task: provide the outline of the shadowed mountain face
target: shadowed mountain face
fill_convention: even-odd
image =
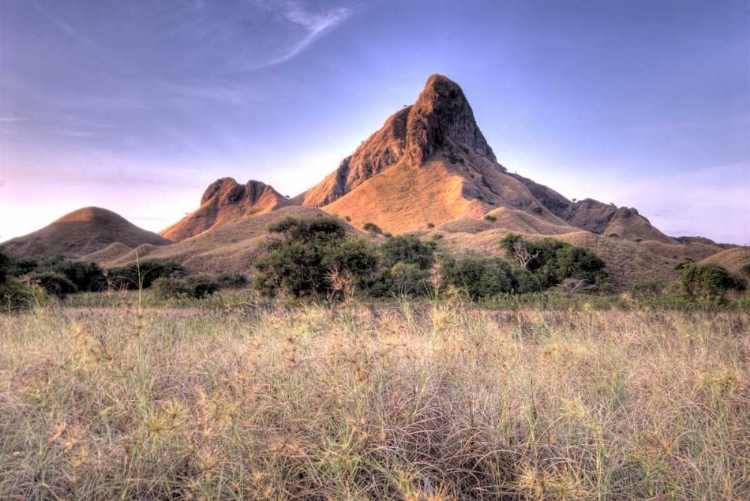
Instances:
[[[612,204],[606,204],[589,198],[578,202],[572,202],[552,189],[516,174],[511,174],[525,185],[541,204],[557,216],[572,226],[598,234],[614,236],[631,240],[653,240],[665,243],[677,243],[676,239],[667,236],[651,225],[647,218],[640,215],[636,209],[623,207],[618,208]]]
[[[79,257],[102,249],[115,242],[123,244],[128,248],[134,248],[144,244],[159,246],[167,245],[173,242],[154,233],[139,228],[115,213],[102,208],[88,207],[70,213],[36,232],[6,242],[0,246],[0,250],[16,257],[41,257],[57,254],[73,257]]]
[[[202,195],[200,208],[172,226],[161,232],[161,235],[174,241],[179,241],[196,236],[206,231],[217,228],[229,222],[242,217],[263,214],[290,204],[288,200],[270,186],[258,181],[249,181],[246,185],[241,185],[231,178],[223,178],[211,184]]]

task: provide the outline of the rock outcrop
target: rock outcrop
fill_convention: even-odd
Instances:
[[[300,196],[299,200],[303,205],[319,207],[330,204],[374,176],[399,163],[416,168],[422,166],[437,150],[450,144],[457,145],[466,153],[480,156],[499,166],[492,150],[476,124],[472,108],[460,86],[446,77],[434,74],[428,80],[424,89],[414,105],[407,106],[390,117],[381,129],[369,137],[353,154],[342,161],[337,170],[324,179],[320,184]]]
[[[270,186],[258,181],[250,181],[244,185],[231,178],[222,178],[209,185],[202,196],[200,208],[188,215],[176,224],[161,232],[162,236],[174,241],[179,241],[196,236],[204,232],[221,226],[238,218],[266,213],[281,207],[290,205],[289,201]]]

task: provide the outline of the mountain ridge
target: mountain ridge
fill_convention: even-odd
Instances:
[[[589,198],[573,202],[551,188],[509,171],[501,164],[477,124],[470,103],[459,85],[442,75],[432,75],[414,103],[394,113],[330,174],[315,186],[289,200],[268,184],[252,180],[242,185],[229,176],[213,182],[205,189],[197,209],[158,234],[133,232],[135,226],[105,209],[84,209],[67,216],[42,230],[0,245],[16,252],[59,253],[82,259],[92,259],[104,265],[123,264],[137,255],[179,261],[195,271],[247,270],[266,239],[265,226],[285,215],[306,216],[328,213],[346,219],[353,227],[351,231],[363,230],[368,222],[379,227],[382,232],[415,234],[423,238],[437,238],[451,251],[497,254],[497,237],[512,231],[533,239],[550,236],[591,248],[609,258],[619,288],[650,277],[674,277],[674,267],[685,259],[701,261],[730,248],[701,237],[668,237],[635,209],[605,204]],[[68,224],[66,220],[89,219],[84,231],[60,231]],[[747,254],[733,251],[717,257],[738,266]],[[635,256],[640,264],[636,266],[628,256]]]

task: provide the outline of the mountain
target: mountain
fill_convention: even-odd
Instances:
[[[367,223],[373,223],[386,232],[397,233],[448,224],[453,229],[466,228],[476,232],[484,215],[495,220],[491,227],[501,227],[534,234],[562,234],[582,229],[615,238],[676,244],[676,240],[663,234],[633,208],[620,208],[589,199],[574,203],[551,189],[519,175],[510,173],[500,164],[476,122],[472,108],[460,86],[443,75],[432,75],[415,102],[396,112],[318,185],[290,200],[282,196],[273,188],[258,181],[250,181],[244,186],[229,178],[220,179],[208,187],[197,210],[160,234],[174,241],[181,241],[218,228],[235,220],[267,213],[292,204],[320,208],[329,213],[347,218],[355,226],[361,228]]]
[[[66,215],[47,226],[33,233],[10,240],[0,245],[0,250],[16,257],[38,257],[57,254],[76,258],[102,249],[116,242],[131,249],[144,244],[159,246],[169,245],[173,242],[154,233],[141,229],[112,211],[95,207],[87,207],[75,211]]]
[[[321,207],[328,212],[348,217],[356,227],[371,222],[390,232],[401,232],[441,224],[463,216],[478,218],[499,207],[523,211],[554,224],[566,225],[538,201],[524,184],[507,173],[506,169],[498,163],[495,155],[476,123],[472,109],[463,91],[456,83],[441,75],[432,75],[414,105],[408,106],[391,116],[380,130],[371,136],[349,157],[343,160],[337,170],[294,200],[307,206]]]
[[[602,235],[609,235],[634,240],[653,240],[669,244],[679,243],[676,239],[667,236],[657,229],[634,208],[617,207],[613,204],[606,204],[589,198],[578,202],[572,202],[552,189],[516,174],[511,175],[523,183],[539,201],[543,205],[556,215],[574,227]]]
[[[232,221],[243,217],[264,214],[279,208],[290,205],[290,201],[280,194],[270,186],[258,181],[250,181],[246,184],[242,185],[232,178],[222,178],[211,184],[204,193],[201,199],[200,207],[177,223],[161,232],[162,236],[173,241],[180,241],[194,237],[206,231],[218,228]]]
[[[136,256],[179,261],[193,272],[249,271],[268,237],[267,226],[285,215],[306,216],[328,213],[347,219],[353,232],[371,222],[390,234],[409,232],[421,238],[437,240],[446,251],[502,255],[497,241],[510,231],[531,239],[549,236],[592,249],[606,261],[616,289],[625,290],[637,281],[658,279],[669,280],[677,277],[676,265],[687,260],[721,262],[737,270],[749,259],[746,250],[730,248],[699,237],[672,238],[662,233],[634,208],[618,207],[591,199],[572,201],[548,187],[514,173],[502,166],[479,128],[465,93],[457,84],[444,76],[431,75],[415,103],[396,112],[331,173],[315,186],[290,200],[258,180],[242,184],[231,178],[218,179],[205,190],[198,209],[158,235],[140,230],[115,214],[101,209],[82,209],[33,234],[2,244],[2,248],[17,255],[61,253],[109,266],[131,263]]]

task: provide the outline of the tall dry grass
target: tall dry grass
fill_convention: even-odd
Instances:
[[[624,312],[504,312],[472,309],[457,303],[413,308],[406,302],[399,308],[384,309],[311,307],[269,311],[251,310],[211,314],[182,311],[138,314],[118,311],[79,313],[61,311],[0,318],[0,500],[81,499],[397,499],[410,500],[485,499],[750,499],[750,320],[746,315]]]

